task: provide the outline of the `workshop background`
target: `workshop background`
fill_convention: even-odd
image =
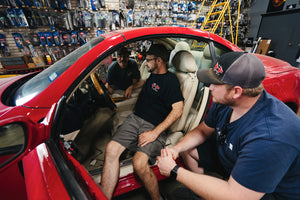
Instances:
[[[178,26],[191,27],[206,30],[220,35],[246,51],[269,55],[286,61],[295,66],[300,66],[300,38],[298,37],[300,30],[297,19],[300,19],[300,0],[233,0],[229,1],[216,0],[188,1],[166,0],[135,1],[131,0],[0,0],[0,74],[19,74],[42,70],[68,54],[92,38],[97,37],[105,32],[132,27],[161,26]],[[210,30],[210,24],[215,20],[219,25]],[[214,14],[219,11],[218,15]]]

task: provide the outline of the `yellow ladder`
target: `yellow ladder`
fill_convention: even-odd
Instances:
[[[224,16],[226,11],[226,9],[228,13],[230,26],[231,36],[232,43],[237,44],[238,32],[239,24],[239,20],[240,8],[241,0],[239,0],[238,8],[237,21],[235,37],[235,42],[234,40],[234,36],[231,17],[230,4],[231,0],[222,0],[220,3],[220,0],[214,0],[212,4],[211,5],[206,17],[205,18],[200,29],[214,34],[221,21],[221,31],[219,34],[222,38],[223,28]],[[202,4],[192,25],[191,28],[193,28],[197,20],[203,6],[206,0],[202,0]],[[210,19],[211,16],[216,16],[215,19],[211,20]],[[220,9],[216,12],[215,10],[216,8]]]
[[[230,0],[226,0],[220,3],[216,3],[218,2],[218,0],[214,0],[203,23],[201,29],[212,33],[216,33],[215,32],[224,16],[224,15],[226,11],[229,7]],[[213,16],[215,16],[215,19],[211,20],[209,19]],[[215,10],[218,9],[218,11]]]

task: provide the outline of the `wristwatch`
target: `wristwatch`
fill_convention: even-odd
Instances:
[[[177,172],[180,166],[176,165],[171,171],[170,174],[170,178],[174,180],[176,180],[177,176]]]

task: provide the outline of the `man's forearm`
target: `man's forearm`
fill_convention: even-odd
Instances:
[[[172,105],[172,110],[168,115],[164,121],[162,122],[157,126],[155,128],[153,131],[159,135],[172,125],[182,114],[183,108],[183,101],[179,101],[181,102],[174,103],[174,105]]]
[[[139,81],[133,82],[132,87],[133,85],[133,89],[141,88],[144,84],[145,82],[145,80],[141,80]]]
[[[178,169],[177,181],[178,181],[182,183],[204,199],[228,199],[225,197],[229,196],[231,200],[232,200],[232,196],[230,194],[229,186],[227,182],[221,179],[219,179],[214,177],[195,173],[187,170],[182,167]]]
[[[204,199],[208,199],[217,200],[221,199],[226,200],[238,200],[242,199],[253,200],[257,200],[261,199],[264,193],[254,191],[247,188],[241,185],[237,182],[231,177],[228,181],[218,178],[211,176],[200,174],[195,173],[181,167],[177,170],[177,178],[176,180],[180,182],[189,188]]]

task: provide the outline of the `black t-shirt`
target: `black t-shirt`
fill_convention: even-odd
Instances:
[[[140,72],[139,72],[137,63],[132,59],[130,59],[129,58],[127,67],[123,69],[123,68],[120,67],[117,61],[111,64],[108,69],[107,77],[107,81],[109,85],[114,85],[114,89],[116,90],[118,89],[122,90],[126,90],[132,83],[133,79],[140,79]]]
[[[172,104],[184,100],[182,95],[179,81],[175,75],[170,72],[163,74],[151,74],[149,78],[146,81],[140,94],[135,107],[135,114],[140,117],[156,126],[162,122],[172,110]]]

